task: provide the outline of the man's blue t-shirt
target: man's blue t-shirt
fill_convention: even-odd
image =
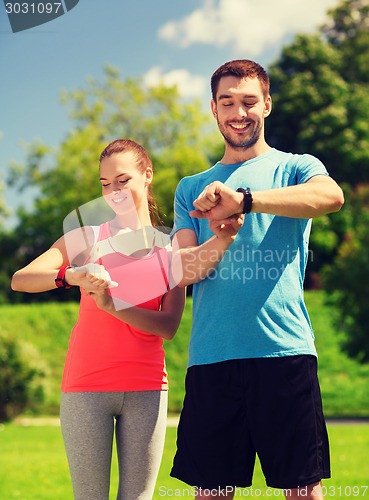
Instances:
[[[308,243],[312,220],[285,217],[258,213],[252,213],[245,216],[245,221],[235,240],[215,270],[205,279],[193,285],[193,322],[189,350],[189,366],[212,363],[234,359],[288,356],[302,354],[316,355],[313,332],[303,298],[303,284],[308,255]],[[213,236],[207,220],[192,218],[188,212],[194,209],[193,202],[209,183],[218,180],[235,190],[239,187],[250,187],[252,192],[290,186],[304,183],[316,175],[328,175],[324,165],[312,155],[296,155],[272,149],[267,153],[242,163],[227,165],[218,163],[206,171],[182,179],[177,187],[175,199],[175,217],[173,233],[185,228],[195,230],[199,245]]]

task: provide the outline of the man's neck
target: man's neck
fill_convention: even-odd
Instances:
[[[264,140],[262,143],[258,143],[251,147],[246,149],[234,148],[230,147],[226,142],[225,152],[220,162],[222,164],[227,165],[231,164],[242,163],[256,157],[267,153],[271,148]]]

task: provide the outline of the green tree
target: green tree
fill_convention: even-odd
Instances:
[[[35,347],[9,335],[5,334],[0,330],[0,422],[4,422],[12,419],[27,409],[32,410],[36,409],[43,401],[46,389],[45,380],[48,370]]]
[[[368,301],[369,293],[369,234],[368,230],[369,224],[369,184],[355,187],[346,199],[346,203],[349,207],[348,212],[351,220],[343,242],[339,249],[334,265],[326,268],[324,275],[324,281],[327,289],[331,296],[330,300],[338,307],[338,316],[336,320],[336,326],[346,334],[342,347],[350,356],[362,362],[369,362],[369,337],[368,333],[369,315]]]
[[[339,182],[345,191],[346,203],[340,212],[314,220],[311,241],[313,259],[308,266],[308,285],[319,283],[328,289],[331,301],[338,305],[337,327],[345,332],[346,338],[343,347],[348,354],[365,362],[369,362],[368,308],[367,303],[369,276],[368,250],[369,194],[369,65],[369,0],[344,0],[328,12],[326,23],[313,35],[298,35],[289,46],[285,47],[280,57],[270,69],[274,109],[266,124],[266,133],[269,142],[278,148],[298,153],[310,153],[321,159],[334,179]]]
[[[267,134],[272,145],[298,153],[308,152],[321,159],[334,179],[341,184],[345,191],[346,203],[341,212],[314,220],[311,242],[314,259],[310,264],[310,282],[313,275],[321,275],[323,284],[330,291],[331,299],[340,307],[336,326],[346,332],[346,340],[343,347],[351,355],[363,361],[369,361],[369,346],[367,328],[369,318],[367,303],[369,277],[367,228],[368,224],[369,188],[369,65],[369,4],[368,0],[344,0],[336,8],[329,11],[326,24],[314,36],[298,35],[289,47],[284,49],[280,58],[271,68],[272,93],[275,108],[267,124]],[[320,272],[324,265],[324,273]]]
[[[4,185],[0,180],[0,255],[2,255],[2,263],[0,269],[0,303],[5,301],[8,294],[9,286],[9,260],[5,257],[14,254],[14,248],[12,245],[12,237],[10,232],[5,229],[4,222],[9,213],[8,209],[7,209],[3,195],[4,189]],[[1,131],[0,133],[0,140],[1,138]]]
[[[9,214],[9,211],[7,210],[3,195],[4,189],[4,185],[2,181],[0,181],[0,231],[3,230],[3,226],[5,217]]]
[[[346,197],[346,211],[350,220],[344,239],[333,265],[326,270],[324,282],[332,297],[332,301],[340,307],[336,325],[345,332],[346,337],[342,347],[349,355],[363,362],[369,363],[369,347],[368,330],[369,312],[367,303],[369,276],[368,238],[369,206],[369,163],[367,154],[369,143],[369,126],[367,117],[369,113],[369,71],[368,67],[369,51],[369,0],[343,0],[335,10],[330,11],[330,18],[322,30],[328,42],[342,54],[341,74],[350,84],[352,91],[349,112],[354,121],[356,136],[351,131],[351,136],[356,138],[355,143],[348,142],[347,147],[351,147],[353,157],[351,173],[361,164],[362,175],[357,178],[348,174],[347,179],[357,180],[353,187]],[[363,155],[362,149],[367,149]]]
[[[335,9],[329,11],[327,23],[314,35],[298,35],[289,46],[285,47],[280,57],[270,69],[274,109],[266,124],[266,132],[268,140],[271,144],[281,149],[298,153],[310,153],[321,159],[334,179],[338,182],[349,192],[351,187],[361,183],[369,182],[369,123],[367,118],[369,111],[369,94],[365,78],[369,75],[367,65],[361,64],[362,51],[357,51],[358,47],[366,46],[364,53],[369,50],[368,25],[368,0],[349,0],[343,2]],[[314,221],[311,243],[315,261],[309,264],[309,273],[318,273],[322,265],[332,261],[348,227],[348,219],[345,207],[341,212]],[[348,65],[358,69],[357,73],[347,71]]]
[[[322,28],[322,32],[329,43],[340,51],[342,55],[342,60],[341,73],[347,81],[355,83],[369,83],[368,61],[369,59],[369,5],[368,0],[343,0],[335,9],[331,9],[328,13],[329,18],[327,22]]]
[[[268,119],[266,132],[270,143],[283,149],[299,153],[309,152],[322,160],[335,180],[353,185],[369,181],[369,124],[367,119],[369,107],[369,94],[366,86],[360,82],[356,83],[346,80],[342,69],[345,59],[341,51],[323,39],[321,35],[297,36],[291,45],[285,48],[280,59],[271,69],[272,95],[275,106],[271,115]]]

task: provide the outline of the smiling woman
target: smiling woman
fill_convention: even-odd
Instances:
[[[122,215],[125,219],[126,226],[128,214],[133,219],[129,221],[130,227],[136,227],[140,225],[151,225],[152,221],[151,218],[157,217],[157,208],[151,190],[151,184],[153,177],[153,171],[152,164],[142,147],[135,143],[133,146],[131,141],[113,141],[102,153],[100,157],[100,179],[102,186],[102,193],[108,204],[116,214],[115,224]]]
[[[12,285],[13,290],[31,292],[79,286],[81,293],[79,316],[72,332],[63,374],[60,417],[72,480],[75,500],[107,500],[109,496],[110,476],[113,437],[116,433],[119,470],[118,498],[152,498],[163,449],[166,424],[168,382],[164,358],[163,339],[171,339],[177,331],[184,307],[184,289],[179,289],[173,279],[171,249],[168,239],[159,238],[160,231],[154,226],[157,215],[157,208],[150,190],[153,173],[152,164],[144,149],[134,141],[124,139],[111,142],[100,155],[100,179],[104,199],[113,210],[113,218],[97,226],[83,226],[60,238],[43,254],[13,276]]]

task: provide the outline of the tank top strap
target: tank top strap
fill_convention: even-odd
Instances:
[[[169,272],[168,263],[168,259],[167,250],[164,248],[155,247],[161,270],[161,271],[167,291],[169,291],[170,287],[170,285],[168,277]],[[166,260],[165,265],[163,261],[163,260]]]
[[[111,237],[111,233],[109,223],[110,222],[106,222],[102,224],[101,223],[100,228],[99,235],[97,241],[100,241],[105,240]]]

